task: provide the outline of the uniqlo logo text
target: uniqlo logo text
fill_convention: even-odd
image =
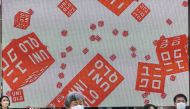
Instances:
[[[78,74],[70,81],[56,97],[52,100],[48,106],[51,107],[62,107],[64,104],[64,100],[66,95],[70,92],[76,91],[82,93],[85,97],[85,105],[88,106],[92,107],[96,107],[113,91],[123,80],[124,79],[122,75],[115,69],[99,54],[97,54]]]
[[[139,90],[147,92],[153,92],[162,93],[164,92],[165,78],[165,73],[161,67],[160,65],[156,64],[149,63],[145,63],[139,62],[138,64],[137,75],[136,86],[136,90]]]
[[[3,75],[3,79],[7,82],[11,89],[17,89],[33,82],[38,79],[47,68],[51,66],[50,65],[54,63],[54,59],[53,58],[49,53],[46,46],[42,44],[42,43],[38,38],[35,33],[31,33],[18,39],[14,39],[9,45],[4,48],[2,55],[2,61]]]
[[[160,39],[158,42],[156,49],[157,56],[159,61],[160,65],[162,65],[164,69],[165,70],[167,75],[174,74],[182,72],[188,71],[188,53],[186,52],[187,48],[186,47],[187,43],[187,39],[186,35],[179,35],[181,36],[177,36],[169,38]]]
[[[67,15],[69,17],[78,9],[68,0],[63,0],[61,1],[63,2],[59,3],[58,8],[62,10],[61,11]]]
[[[142,3],[130,14],[139,22],[141,22],[145,17],[146,16],[150,13],[150,9],[144,4]]]
[[[12,103],[19,102],[23,102],[24,100],[24,94],[23,89],[20,89],[16,90],[10,91],[10,95],[11,97]]]
[[[15,16],[14,19],[14,27],[22,29],[25,29],[23,30],[27,29],[30,24],[31,15],[33,14],[19,11]]]

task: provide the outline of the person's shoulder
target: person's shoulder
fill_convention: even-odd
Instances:
[[[190,106],[186,106],[186,109],[190,109]]]

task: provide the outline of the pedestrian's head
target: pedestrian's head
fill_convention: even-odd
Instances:
[[[2,96],[0,99],[0,107],[4,109],[7,109],[10,105],[10,101],[8,97],[6,96]]]
[[[65,104],[64,102],[66,108],[69,109],[83,109],[84,108],[83,104],[84,106],[84,96],[80,93],[76,92],[72,92],[68,94],[65,100]]]
[[[174,104],[175,105],[177,109],[185,109],[187,102],[187,97],[183,94],[177,94],[174,98],[173,100]]]
[[[157,109],[157,107],[155,105],[151,104],[147,104],[145,105],[144,105],[143,109]]]

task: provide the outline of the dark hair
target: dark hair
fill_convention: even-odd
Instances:
[[[8,106],[10,106],[10,100],[8,96],[1,96],[0,100],[1,103],[2,101],[3,98],[7,98],[9,102]],[[0,102],[0,107],[2,107],[2,105]]]
[[[174,98],[173,100],[175,104],[177,98],[182,97],[184,98],[187,103],[187,97],[183,94],[177,94]]]
[[[84,96],[80,93],[76,92],[72,92],[68,94],[65,100],[65,104],[64,102],[65,106],[65,107],[69,108],[72,101],[80,100],[84,100]]]
[[[155,105],[151,104],[147,104],[145,105],[144,105],[143,109],[150,109],[148,108],[153,107],[154,109],[158,109],[157,108]]]

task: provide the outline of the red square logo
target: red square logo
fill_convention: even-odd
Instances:
[[[145,63],[139,62],[138,65],[137,77],[136,84],[136,90],[138,90],[148,92],[155,92],[160,93],[164,92],[165,77],[165,73],[161,67],[160,65],[156,64],[149,63]]]
[[[150,10],[145,4],[141,3],[131,14],[138,22],[141,22],[150,12]]]
[[[10,95],[11,97],[12,103],[19,102],[23,102],[24,100],[24,96],[23,89],[20,89],[16,90],[10,91]]]
[[[35,33],[32,33],[12,41],[9,45],[4,48],[2,55],[2,61],[3,75],[3,79],[7,82],[11,89],[17,89],[33,82],[39,78],[45,71],[48,68],[54,63],[54,59],[53,58],[47,50],[47,47],[44,45],[42,43],[38,38]]]
[[[23,30],[27,29],[27,28],[30,24],[30,22],[31,14],[29,13],[19,11],[15,16],[14,19],[14,27],[22,29],[25,29]]]
[[[69,17],[78,9],[68,0],[61,0],[63,1],[58,4],[58,8],[62,10],[61,11],[67,15],[67,17]]]
[[[186,35],[179,35],[181,36],[177,36],[168,38],[160,39],[158,42],[156,49],[157,56],[160,64],[164,69],[167,75],[179,73],[183,72],[188,71],[188,55],[186,46],[188,41]]]

